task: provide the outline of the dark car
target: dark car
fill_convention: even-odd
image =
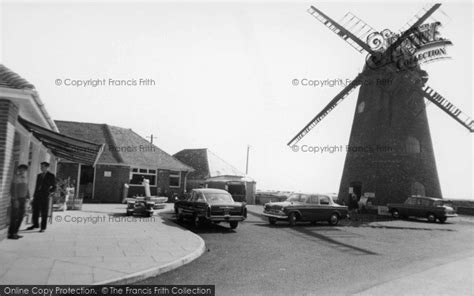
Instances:
[[[203,222],[212,222],[217,223],[224,222],[228,222],[231,228],[234,229],[238,226],[238,222],[246,219],[247,215],[246,203],[235,202],[232,197],[227,191],[219,189],[201,188],[203,189],[193,189],[187,198],[184,200],[177,201],[174,206],[177,220],[181,222],[186,219],[191,220],[194,226],[196,227]]]
[[[278,221],[288,221],[290,226],[294,226],[299,221],[308,221],[314,223],[321,221],[326,221],[331,225],[337,225],[340,219],[343,219],[347,217],[348,210],[346,206],[336,204],[329,195],[317,194],[312,194],[294,193],[289,196],[287,200],[283,202],[268,203],[264,205],[264,210],[263,215],[269,218],[269,224],[274,224]]]
[[[429,222],[436,222],[437,218],[442,224],[446,221],[448,217],[453,217],[457,216],[453,208],[442,199],[440,198],[413,196],[406,199],[405,203],[399,204],[394,203],[392,204],[388,204],[387,206],[390,212],[394,218],[399,218],[416,217],[427,218]]]

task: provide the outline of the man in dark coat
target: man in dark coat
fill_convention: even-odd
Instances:
[[[348,209],[350,213],[350,219],[353,221],[358,221],[358,209],[359,207],[358,202],[358,198],[356,194],[352,193],[349,196]]]
[[[46,228],[49,208],[49,195],[56,190],[56,184],[55,175],[48,171],[49,166],[49,162],[41,162],[41,173],[37,175],[34,197],[32,205],[33,214],[32,219],[34,224],[26,229],[31,230],[39,227],[39,217],[41,213],[41,227],[40,232],[44,232]]]

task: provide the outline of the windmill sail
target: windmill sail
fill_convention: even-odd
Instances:
[[[325,108],[316,115],[301,131],[289,141],[287,145],[291,146],[295,144],[300,140],[310,131],[323,119],[344,99],[359,85],[361,84],[362,80],[361,80],[363,76],[360,74],[327,104]]]
[[[359,52],[362,53],[364,50],[370,53],[374,53],[367,44],[361,40],[355,35],[332,19],[328,16],[324,14],[324,13],[313,6],[312,6],[306,11],[327,27],[332,31],[338,35],[345,41]],[[356,19],[354,24],[358,24]],[[369,29],[368,25],[366,29]]]
[[[422,15],[421,17],[415,16],[416,21],[414,21],[412,25],[406,30],[401,35],[400,37],[387,48],[383,54],[385,58],[390,57],[390,55],[394,52],[396,48],[402,44],[402,42],[412,34],[414,29],[418,27],[436,11],[441,5],[442,4],[435,4]]]
[[[405,24],[399,31],[401,33],[405,32],[415,24],[415,22],[419,20],[420,16],[421,16],[428,12],[432,6],[431,4],[426,4],[422,9]],[[443,11],[439,9],[436,18],[435,18],[431,15],[428,19],[433,22],[437,22],[438,21],[445,25],[450,22],[451,19]]]
[[[422,92],[426,99],[427,99],[433,103],[453,118],[469,130],[471,133],[474,132],[474,121],[468,116],[450,102],[445,98],[428,86],[424,86],[420,91]]]
[[[376,30],[356,16],[350,12],[348,12],[339,22],[345,28],[362,41],[367,40],[367,37],[374,32],[376,32]]]

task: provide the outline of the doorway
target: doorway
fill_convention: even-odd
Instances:
[[[79,197],[84,199],[82,200],[91,200],[93,199],[93,195],[94,173],[94,169],[92,166],[84,165],[80,165],[80,174],[79,193]]]
[[[352,192],[356,195],[358,200],[360,200],[362,191],[362,183],[358,181],[355,181],[350,183],[350,188],[352,188]]]

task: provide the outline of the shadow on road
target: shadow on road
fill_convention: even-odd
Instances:
[[[288,224],[279,224],[271,225],[263,222],[255,225],[259,227],[276,228],[281,228],[288,229],[288,231],[294,231],[294,234],[303,236],[307,239],[315,242],[319,244],[323,242],[329,246],[343,252],[350,253],[356,255],[379,255],[377,253],[345,243],[339,241],[334,237],[343,238],[360,237],[360,235],[344,231],[334,226],[322,225],[324,224],[308,225],[298,224],[293,227],[289,227]],[[263,218],[266,216],[252,212],[247,212],[250,214],[257,217]],[[321,233],[322,232],[326,233],[326,235]]]
[[[413,230],[432,231],[457,231],[453,229],[433,228],[426,228],[414,227],[396,226],[376,225],[368,225],[364,227],[366,227],[378,229],[385,229],[404,230]]]

